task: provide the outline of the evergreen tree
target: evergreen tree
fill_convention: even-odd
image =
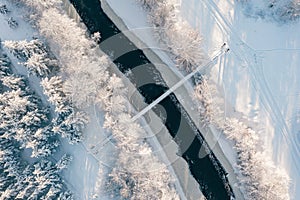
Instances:
[[[49,54],[49,51],[44,44],[40,40],[36,39],[35,39],[28,42],[27,40],[17,41],[6,41],[4,42],[4,46],[10,50],[24,65],[28,70],[29,74],[33,74],[38,76],[43,77],[47,76],[54,68],[57,68],[58,64],[57,60],[53,56]]]

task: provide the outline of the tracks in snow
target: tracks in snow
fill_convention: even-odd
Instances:
[[[298,159],[300,155],[300,150],[295,140],[290,139],[293,138],[290,132],[278,105],[275,101],[267,82],[263,76],[263,68],[262,61],[258,58],[258,54],[263,51],[269,51],[267,50],[256,50],[251,47],[244,41],[240,37],[232,26],[225,18],[221,13],[218,7],[213,0],[205,0],[201,2],[207,7],[211,14],[215,19],[218,25],[230,38],[228,42],[232,52],[239,58],[247,63],[252,81],[253,85],[256,90],[260,95],[260,101],[269,114],[274,124],[280,124],[280,133],[283,137],[288,146],[292,146],[296,153],[292,154],[292,159],[295,164],[298,171],[300,170]],[[297,48],[292,50],[298,50]]]

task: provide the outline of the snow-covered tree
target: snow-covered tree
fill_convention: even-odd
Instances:
[[[101,36],[100,32],[96,32],[94,33],[93,33],[91,37],[94,41],[95,43],[99,44],[101,40]]]
[[[111,130],[116,144],[120,150],[120,153],[117,167],[115,167],[110,175],[110,181],[108,185],[113,192],[113,195],[120,196],[125,199],[178,199],[177,193],[172,185],[172,178],[167,168],[154,156],[152,151],[148,144],[144,142],[143,136],[145,133],[143,129],[136,123],[131,121],[131,117],[128,113],[127,105],[128,101],[125,97],[126,93],[122,80],[114,75],[110,77],[110,78],[106,87],[101,94],[107,94],[103,96],[99,96],[99,103],[106,112],[104,124],[104,127]]]
[[[6,55],[1,52],[0,55],[0,77],[4,76],[8,76],[6,75],[10,74],[10,69],[9,67],[11,63],[8,57],[6,56],[8,55]]]
[[[41,19],[39,22],[39,26],[42,34],[47,37],[53,42],[61,46],[60,50],[60,54],[63,62],[69,61],[73,62],[76,55],[80,55],[77,61],[79,61],[83,56],[88,54],[89,52],[93,52],[90,47],[95,45],[94,41],[86,39],[86,34],[85,30],[80,28],[75,21],[54,7],[51,8],[44,11]],[[75,64],[74,68],[78,68]]]
[[[300,18],[300,1],[298,0],[291,0],[287,1],[280,1],[285,3],[281,4],[278,5],[278,10],[276,11],[276,15],[278,13],[280,19],[284,20],[285,21],[292,20],[296,20]],[[277,1],[273,0],[272,5],[276,4],[276,2]]]
[[[63,2],[60,0],[40,0],[42,1],[38,0],[24,0],[22,1],[28,5],[28,6],[42,10],[53,7],[55,7],[61,4]]]
[[[61,107],[62,109],[57,110],[58,115],[54,120],[53,132],[57,132],[61,131],[68,138],[67,134],[77,129],[73,124],[74,122],[82,125],[82,116],[78,122],[76,115],[78,111],[74,106],[81,108],[85,108],[98,102],[103,110],[106,114],[105,121],[109,119],[114,122],[111,126],[107,126],[112,132],[120,151],[125,153],[120,155],[121,160],[117,168],[127,174],[119,177],[123,180],[119,181],[112,178],[113,185],[117,185],[121,182],[125,184],[120,187],[129,188],[131,191],[118,190],[118,194],[122,194],[129,193],[132,199],[146,199],[147,196],[154,199],[178,199],[169,170],[152,154],[150,146],[139,136],[146,134],[137,123],[133,123],[127,109],[126,92],[122,80],[118,78],[114,75],[110,76],[107,70],[109,63],[107,57],[98,49],[93,47],[97,46],[94,41],[87,38],[85,30],[81,28],[72,20],[57,8],[53,8],[45,9],[37,23],[41,33],[47,38],[49,43],[54,51],[55,55],[59,55],[59,60],[63,67],[64,76],[64,80],[48,77],[42,81],[45,93],[56,108]],[[128,186],[127,179],[133,179],[133,183],[139,183]],[[150,166],[151,170],[141,173],[139,173]],[[66,106],[71,106],[67,109],[64,109]],[[115,102],[119,104],[114,107]],[[123,155],[127,157],[122,158]]]
[[[157,4],[163,2],[163,0],[138,0],[138,2],[139,2],[143,5],[148,9],[153,9],[157,7],[159,5]]]
[[[212,125],[214,126],[224,133],[227,138],[233,141],[235,149],[237,153],[237,167],[238,171],[239,185],[245,193],[245,198],[248,199],[279,199],[277,200],[289,199],[289,180],[288,176],[284,170],[278,167],[276,167],[270,156],[266,154],[261,144],[262,142],[257,132],[238,119],[233,117],[222,117],[221,107],[222,101],[219,100],[217,93],[217,88],[212,84],[214,83],[208,81],[207,77],[202,77],[195,89],[195,98],[199,103],[199,111],[202,118],[202,122],[206,125]]]
[[[52,131],[59,134],[63,137],[68,138],[71,143],[76,143],[82,140],[82,130],[85,126],[88,120],[84,112],[75,111],[75,109],[71,107],[72,104],[66,96],[63,91],[63,82],[61,78],[57,76],[50,78],[50,79],[46,78],[41,81],[41,85],[42,85],[44,89],[44,93],[48,96],[48,101],[54,105],[55,105],[55,110],[57,114],[56,118],[53,121],[54,125]]]
[[[26,40],[16,41],[7,40],[3,42],[4,46],[5,47],[9,49],[13,54],[21,60],[24,61],[31,57],[34,53],[41,54],[45,53],[43,46],[43,44],[40,40],[36,39],[29,41]]]
[[[48,53],[49,52],[43,43],[43,42],[37,39],[36,39],[29,41],[25,40],[19,41],[4,41],[4,46],[10,50],[22,63],[28,69],[29,73],[30,73],[43,77],[47,76],[50,72],[51,70],[56,69],[58,65],[57,61],[53,56]]]
[[[13,90],[17,90],[20,89],[25,90],[26,86],[25,80],[22,77],[18,76],[10,76],[12,75],[8,76],[0,77],[0,81],[1,80],[3,85]]]
[[[46,157],[51,155],[55,152],[56,152],[57,147],[61,144],[60,143],[54,136],[54,134],[50,128],[48,127],[46,127],[42,129],[41,128],[37,129],[32,136],[30,141],[26,144],[26,148],[31,148],[32,150],[31,158],[32,157]]]
[[[27,86],[26,80],[23,77],[10,74],[9,75],[1,76],[0,80],[7,89],[4,93],[0,94],[1,109],[0,114],[2,120],[0,123],[1,130],[4,132],[2,137],[15,140],[20,143],[21,148],[32,148],[32,157],[43,157],[48,156],[53,153],[59,144],[55,138],[53,132],[49,132],[49,128],[45,127],[49,122],[47,115],[48,115],[47,109],[41,108],[41,103],[39,99],[33,95],[33,94]]]
[[[55,9],[51,9],[46,11],[45,11],[39,25],[42,32],[46,36],[51,39],[52,43],[56,44],[52,46],[59,46],[59,49],[55,48],[58,51],[55,53],[60,55],[60,60],[64,67],[66,75],[63,85],[64,92],[76,108],[84,108],[94,103],[98,92],[103,87],[109,76],[106,69],[109,65],[109,62],[106,56],[102,56],[97,47],[96,42],[87,38],[86,35],[85,30],[81,29],[75,22],[65,15]],[[57,34],[58,31],[61,34]],[[97,33],[93,36],[97,36]]]
[[[179,68],[183,69],[189,72],[202,64],[206,57],[201,47],[202,39],[198,32],[191,27],[187,22],[183,20],[179,13],[178,2],[171,0],[161,0],[157,1],[153,0],[137,0],[145,5],[149,13],[149,17],[150,21],[154,26],[155,33],[159,40],[167,49],[171,54],[174,60],[177,64]]]
[[[63,184],[62,180],[59,175],[59,173],[62,169],[66,168],[70,160],[70,156],[64,155],[55,165],[51,162],[44,159],[32,165],[29,165],[22,161],[21,154],[18,144],[12,140],[0,137],[0,199],[49,199],[45,197],[52,197],[52,199],[60,199],[58,198],[72,199],[72,194],[66,190],[66,186]]]
[[[38,102],[19,89],[16,90],[7,91],[0,95],[0,116],[1,114],[0,129],[0,199],[43,199],[47,195],[57,199],[61,197],[66,197],[72,200],[72,195],[66,192],[66,188],[59,176],[59,172],[66,167],[70,160],[69,156],[65,156],[56,164],[51,164],[51,162],[44,159],[31,166],[25,163],[21,155],[21,151],[25,148],[32,148],[32,157],[43,157],[48,156],[54,152],[58,145],[53,134],[48,127],[42,128],[47,122],[47,118],[45,114],[39,110],[39,106],[35,104]]]
[[[34,157],[47,156],[51,154],[55,150],[58,145],[57,141],[53,138],[53,134],[49,133],[46,128],[39,128],[45,126],[48,120],[47,116],[47,112],[40,111],[37,104],[31,102],[29,97],[23,94],[20,89],[16,90],[18,91],[6,92],[0,95],[0,97],[2,112],[0,112],[1,117],[6,120],[0,123],[1,127],[5,132],[4,137],[14,139],[22,144],[21,147],[26,148],[30,148],[33,150],[32,155]]]
[[[0,199],[62,199],[69,200],[73,199],[73,195],[67,188],[60,176],[61,170],[65,169],[71,160],[70,156],[63,156],[61,160],[56,163],[49,162],[48,158],[57,148],[59,144],[56,133],[52,131],[53,127],[50,120],[51,118],[47,108],[44,108],[43,103],[29,87],[27,79],[21,76],[16,76],[10,68],[11,64],[7,56],[3,54],[0,48],[0,84],[1,88],[0,101]],[[14,55],[18,56],[19,58],[29,70],[41,76],[46,76],[51,71],[52,67],[57,65],[57,60],[50,55],[47,48],[39,40],[34,40],[29,42],[23,41],[19,42],[8,41],[7,44]],[[31,152],[31,156],[35,158],[35,164],[30,164],[26,163],[27,157],[27,152]],[[26,151],[26,156],[23,155],[23,151]],[[81,127],[81,122],[77,124]]]
[[[72,160],[72,156],[66,154],[62,156],[62,157],[58,162],[57,164],[56,162],[56,167],[58,170],[62,170],[68,167],[68,166]]]
[[[57,199],[66,192],[66,188],[62,181],[62,180],[59,174],[60,169],[56,168],[56,164],[44,159],[31,166],[27,166],[26,172],[20,181],[24,188],[18,195],[20,199],[46,199],[46,197],[52,196],[54,200]]]
[[[68,105],[65,104],[69,104],[68,103],[66,99],[65,95],[63,91],[63,82],[60,76],[54,76],[50,78],[50,79],[46,77],[41,82],[41,84],[44,90],[44,92],[48,97],[48,101],[52,104],[56,106],[56,108],[61,108],[60,110],[56,110],[57,113],[65,112],[69,110]]]
[[[96,101],[108,112],[113,115],[121,112],[128,111],[128,101],[126,97],[125,98],[125,94],[127,90],[124,85],[121,78],[117,77],[114,73],[109,79],[108,82],[108,86],[102,88],[98,90],[98,97]]]
[[[50,59],[45,56],[45,54],[33,54],[25,63],[24,61],[24,66],[28,69],[30,73],[37,74],[41,76],[44,76],[48,74],[49,73],[49,69],[47,65],[48,64]]]
[[[64,115],[64,113],[58,115],[54,120],[54,126],[52,130],[53,131],[59,134],[64,138],[68,139],[70,143],[77,143],[83,140],[82,130],[85,126],[88,121],[87,117],[86,119],[86,114],[81,112],[74,112],[74,110],[71,110],[70,114]]]
[[[199,104],[198,109],[201,119],[204,125],[214,124],[217,125],[221,124],[224,120],[223,112],[221,108],[220,109],[221,103],[222,102],[217,101],[217,96],[218,96],[217,92],[217,88],[213,87],[213,85],[209,83],[208,78],[205,76],[201,76],[201,80],[198,83],[194,88],[194,97]]]

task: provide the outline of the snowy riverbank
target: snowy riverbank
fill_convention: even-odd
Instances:
[[[118,2],[114,0],[102,0],[103,6],[105,11],[119,28],[123,31],[127,37],[131,39],[138,47],[142,49],[146,55],[156,66],[162,75],[168,86],[171,87],[184,77],[177,69],[167,54],[165,50],[160,48],[159,45],[153,35],[153,30],[147,22],[147,15],[139,5],[134,1]],[[232,165],[228,160],[223,151],[231,148],[229,143],[225,143],[221,148],[217,140],[221,139],[218,133],[212,131],[212,129],[203,130],[202,124],[200,124],[199,115],[197,111],[197,106],[193,101],[193,85],[189,82],[182,87],[179,88],[174,92],[180,102],[187,111],[199,129],[203,133],[206,140],[216,156],[223,166],[228,174],[229,181],[238,199],[242,199],[242,195],[239,190],[235,185],[237,181]],[[225,154],[229,154],[234,164],[235,160],[232,159],[232,153],[230,151]]]
[[[185,161],[177,155],[178,147],[162,123],[160,119],[155,115],[153,111],[148,112],[145,117],[146,118],[151,119],[151,125],[147,124],[147,123],[143,117],[140,122],[147,133],[147,138],[151,145],[156,156],[159,157],[162,162],[166,164],[171,173],[174,177],[175,186],[179,195],[181,199],[202,199],[202,195],[200,191],[197,183],[192,177],[189,173],[189,168]],[[107,69],[111,72],[109,73],[115,74],[122,79],[128,91],[127,94],[130,96],[126,96],[134,103],[134,107],[145,107],[146,105],[143,101],[143,97],[139,94],[135,87],[128,79],[125,75],[121,73],[117,67],[112,63],[110,63],[111,68]],[[66,1],[66,6],[71,17],[78,21],[79,17],[74,11],[71,5]],[[93,156],[101,155],[102,152],[96,153],[98,154]],[[104,145],[99,148],[103,149]],[[149,170],[156,170],[154,169],[146,169]],[[102,143],[98,141],[97,144]],[[111,144],[109,141],[108,143],[105,144]]]
[[[62,145],[58,153],[67,152],[74,156],[73,162],[68,169],[63,175],[67,186],[74,191],[76,199],[95,199],[104,198],[111,199],[112,196],[106,197],[105,194],[118,195],[117,191],[107,191],[109,184],[102,184],[105,180],[110,178],[109,174],[116,163],[113,159],[117,159],[121,164],[125,164],[124,168],[132,171],[125,171],[125,173],[141,175],[138,177],[127,177],[140,183],[133,193],[138,192],[140,197],[148,198],[150,195],[159,196],[165,199],[182,197],[180,199],[186,199],[177,180],[173,181],[172,175],[176,176],[164,152],[160,152],[156,149],[162,149],[154,136],[150,142],[154,147],[154,152],[149,148],[147,143],[139,144],[139,135],[135,141],[128,135],[127,139],[131,141],[124,145],[130,150],[132,142],[134,146],[132,154],[126,155],[126,147],[120,152],[128,157],[126,158],[116,155],[115,157],[112,148],[122,148],[122,144],[114,142],[104,143],[105,147],[97,145],[103,142],[112,134],[103,129],[103,124],[107,116],[102,109],[97,106],[87,106],[83,108],[90,120],[84,132],[85,136],[85,140],[81,143],[73,146],[62,140]],[[109,71],[120,75],[123,79],[119,82],[129,83],[112,63],[101,62],[97,62],[98,65],[87,65],[81,60],[88,59],[93,59],[94,62],[99,56],[106,56],[98,49],[90,49],[93,43],[85,35],[85,30],[80,28],[71,20],[59,10],[55,7],[50,11],[44,11],[44,6],[50,6],[46,4],[38,8],[39,14],[41,18],[36,19],[38,23],[39,31],[33,29],[26,21],[23,17],[28,15],[27,10],[19,12],[19,8],[7,1],[10,8],[13,7],[14,13],[10,13],[14,18],[18,20],[19,26],[16,30],[11,30],[8,26],[6,30],[1,29],[0,36],[6,40],[15,40],[26,39],[31,40],[33,36],[38,37],[42,34],[61,63],[67,80],[78,73],[85,67],[87,67],[98,72],[106,69],[101,69],[101,64],[107,64],[112,67]],[[171,139],[163,139],[172,149],[174,162],[182,166],[183,161],[176,155],[176,151]],[[127,131],[125,130],[114,137],[129,133],[134,135],[134,128],[143,133],[145,132],[131,122],[126,123],[131,129]],[[30,77],[33,86],[39,87],[41,80]],[[76,14],[70,5],[67,6],[68,13],[76,19]],[[100,76],[103,74],[95,73],[90,81],[98,81],[95,76]],[[75,55],[77,51],[81,52],[70,60],[65,58],[69,55]],[[78,67],[74,73],[67,74],[70,69],[75,66]],[[132,156],[136,158],[129,163],[125,160]],[[133,85],[128,85],[128,90],[136,90]],[[80,49],[92,57],[80,57],[84,55]],[[112,75],[113,82],[121,80]],[[162,127],[157,117],[157,127]],[[65,32],[58,25],[64,24]],[[128,188],[124,192],[130,193],[132,188]],[[146,167],[140,165],[147,161],[148,163]],[[85,97],[84,92],[80,90],[80,95]],[[5,33],[12,31],[12,37]],[[6,23],[5,18],[1,19],[1,23]],[[40,88],[37,93],[44,95]],[[67,34],[71,29],[74,35]],[[75,44],[78,38],[82,43]],[[117,87],[112,84],[105,87]],[[143,192],[139,191],[143,184]],[[133,100],[139,99],[142,104],[142,97]],[[177,190],[174,193],[174,183]],[[114,178],[122,179],[122,177],[118,176]],[[85,84],[94,83],[86,81]],[[34,3],[39,6],[39,1]],[[89,103],[84,98],[84,103]],[[104,171],[109,167],[109,172]],[[157,190],[156,194],[150,193]],[[78,103],[82,99],[76,99]],[[102,164],[107,165],[102,168]],[[186,165],[183,170],[188,168]],[[57,22],[54,20],[63,20]],[[200,199],[198,196],[194,199]],[[91,73],[95,71],[87,71]],[[151,118],[155,119],[155,115]],[[196,191],[193,195],[197,195]]]

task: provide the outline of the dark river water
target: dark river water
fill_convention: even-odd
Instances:
[[[114,52],[126,52],[119,56],[113,58],[113,62],[118,66],[119,70],[124,73],[130,69],[133,72],[131,76],[131,82],[137,85],[147,79],[149,83],[138,87],[139,92],[145,97],[146,103],[150,103],[162,94],[168,89],[160,75],[153,64],[147,59],[142,50],[138,49],[114,24],[103,11],[101,7],[100,0],[70,0],[79,14],[83,22],[87,27],[90,33],[101,32],[101,39],[100,46],[101,50],[110,55]],[[180,150],[180,155],[185,159],[189,166],[191,173],[198,183],[201,190],[207,199],[225,200],[230,198],[233,194],[231,189],[228,185],[228,181],[225,177],[226,173],[221,165],[217,160],[213,153],[203,158],[199,158],[199,152],[201,147],[205,142],[201,133],[191,121],[186,112],[180,104],[173,93],[159,103],[164,109],[166,113],[164,119],[165,125],[176,142],[179,146]],[[134,68],[139,66],[144,68],[137,74],[134,73]],[[154,108],[153,111],[160,115],[161,109]],[[105,42],[112,37],[114,38],[109,42]]]

